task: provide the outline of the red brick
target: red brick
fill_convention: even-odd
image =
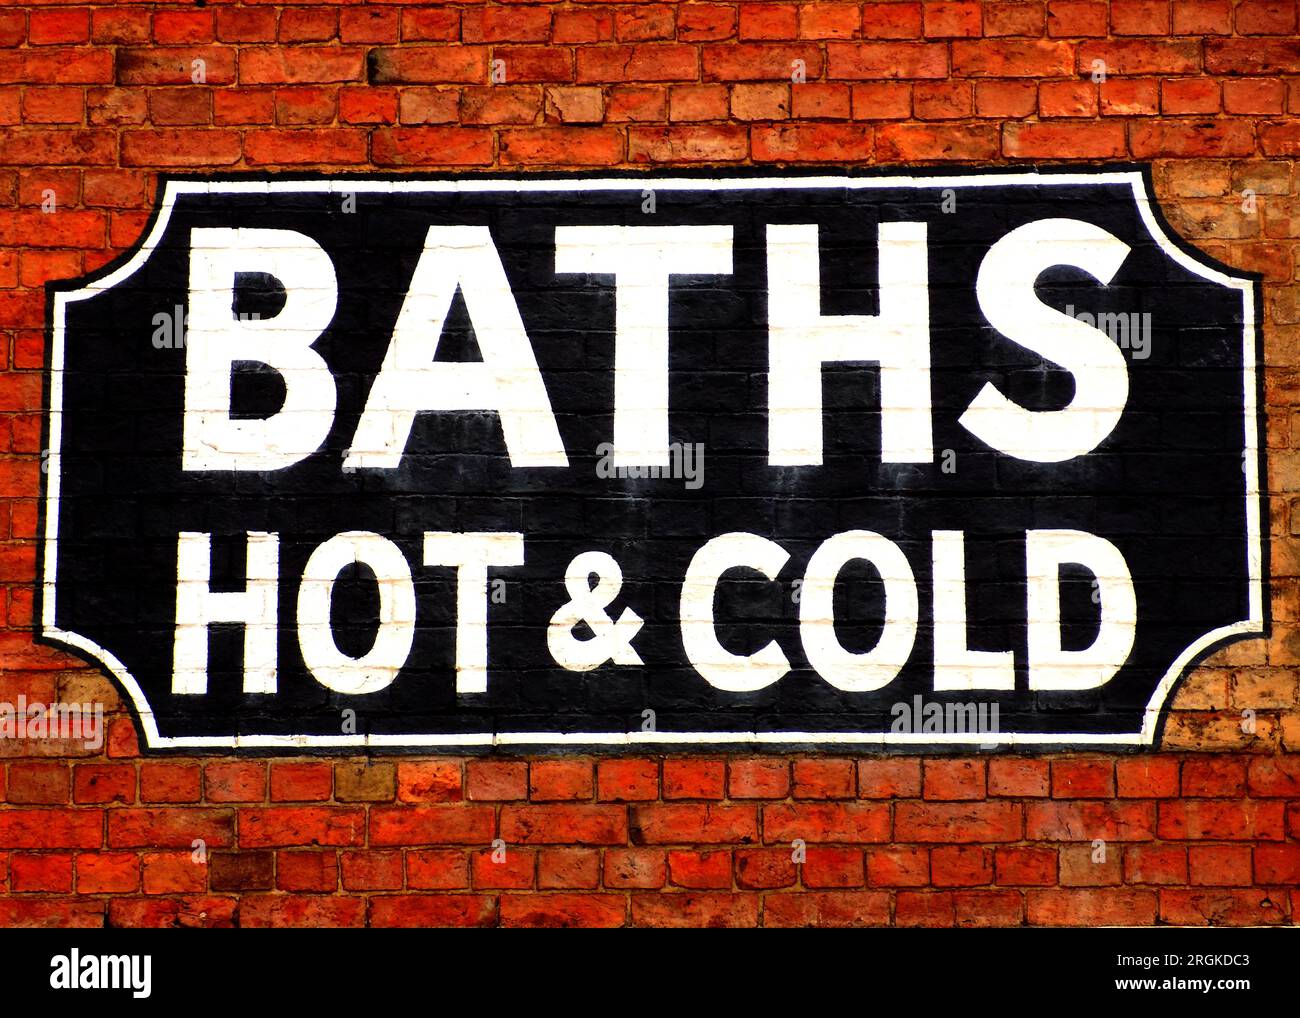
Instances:
[[[234,761],[207,764],[204,769],[204,798],[210,802],[260,802],[266,798],[266,763]]]
[[[589,889],[599,887],[601,872],[601,860],[599,850],[584,848],[550,848],[537,851],[537,887],[542,890],[579,888]]]
[[[98,928],[104,925],[104,904],[103,900],[67,901],[43,899],[0,899],[0,927],[49,928]]]
[[[842,84],[807,83],[791,89],[791,112],[796,119],[849,119],[851,115],[851,90],[848,85]]]
[[[922,12],[920,3],[896,2],[869,2],[862,5],[863,38],[871,40],[898,39],[912,39],[920,36],[922,27]]]
[[[493,68],[504,72],[504,83],[535,82],[572,82],[574,78],[573,57],[568,49],[546,46],[533,47],[496,47],[493,51]]]
[[[826,43],[827,59],[827,76],[832,79],[860,80],[883,79],[935,79],[948,77],[948,45],[941,43],[886,42],[842,43]],[[808,78],[816,77],[810,63],[808,67]]]
[[[1049,795],[1050,767],[1047,760],[1022,760],[1007,758],[995,758],[988,762],[988,795],[1003,797],[1045,797]]]
[[[28,20],[28,41],[32,46],[86,42],[90,38],[90,12],[85,9],[72,8],[59,10],[34,10],[30,12]]]
[[[399,12],[395,10],[371,9],[362,9],[341,10],[339,24],[339,39],[345,43],[380,43],[397,42],[399,35]]]
[[[1231,34],[1232,0],[1179,0],[1173,4],[1172,32],[1177,35]]]
[[[790,850],[785,848],[767,849],[739,849],[735,854],[735,878],[737,887],[752,889],[771,889],[793,886],[799,877]]]
[[[895,807],[894,837],[900,841],[937,842],[941,843],[996,842],[1019,840],[1023,823],[1020,804],[989,801],[964,803],[928,803],[902,802]]]
[[[1111,798],[1115,797],[1114,764],[1111,760],[1097,759],[1056,760],[1052,764],[1052,794],[1054,798]]]
[[[729,107],[729,95],[727,86],[719,84],[673,86],[669,93],[669,119],[673,121],[686,121],[690,122],[727,119]]]
[[[752,927],[758,925],[759,897],[753,893],[700,893],[682,892],[674,894],[633,894],[631,905],[632,925],[644,927],[691,928]]]
[[[1104,62],[1106,77],[1151,74],[1196,74],[1200,68],[1199,43],[1194,41],[1172,40],[1150,41],[1146,40],[1105,41],[1080,43],[1077,55],[1079,70],[1089,72],[1098,60]],[[1206,45],[1215,45],[1215,41],[1211,41]]]
[[[567,44],[609,41],[614,38],[614,20],[611,12],[607,10],[560,9],[555,11],[551,31],[551,41],[556,44]]]
[[[592,762],[587,760],[559,760],[555,761],[536,761],[531,764],[529,775],[530,784],[529,799],[536,801],[569,801],[591,799],[594,791]]]
[[[329,799],[332,793],[333,781],[333,768],[324,763],[306,763],[272,762],[270,766],[270,797],[272,802],[320,801]]]
[[[457,41],[460,36],[461,26],[460,11],[455,9],[439,8],[409,8],[402,11],[401,22],[401,37],[404,42],[425,41]]]
[[[73,800],[79,804],[119,802],[130,804],[135,801],[136,783],[136,770],[133,764],[88,764],[83,763],[75,765]]]
[[[334,852],[302,851],[281,851],[276,854],[276,877],[278,889],[290,892],[321,892],[332,893],[338,889],[338,862]]]
[[[897,893],[895,909],[895,926],[902,927],[946,928],[955,925],[955,911],[952,893],[947,891],[932,892],[928,891],[901,891]]]
[[[971,83],[966,81],[950,82],[918,82],[913,89],[913,107],[915,118],[923,120],[960,119],[972,116],[973,104],[973,88]]]
[[[1147,36],[1168,36],[1170,25],[1169,3],[1165,0],[1111,0],[1110,21],[1113,34],[1120,35]]]
[[[931,880],[935,887],[975,886],[993,883],[993,850],[979,846],[961,845],[935,847],[930,854]]]
[[[1256,882],[1263,885],[1278,884],[1300,884],[1300,846],[1292,844],[1278,845],[1261,844],[1254,847],[1254,877]],[[1235,882],[1239,884],[1250,884],[1250,870],[1246,868],[1244,878]],[[1240,851],[1249,851],[1243,845]]]
[[[739,7],[739,38],[744,40],[781,39],[790,39],[795,37],[797,30],[797,18],[798,8],[793,4],[766,2],[742,3]]]
[[[890,162],[939,161],[958,160],[962,161],[994,159],[998,150],[998,135],[995,125],[932,126],[917,124],[888,124],[880,126],[876,134],[876,154],[878,160]]]
[[[460,850],[441,849],[411,850],[406,853],[407,887],[413,890],[434,890],[463,889],[469,887],[469,866],[467,856]]]
[[[481,850],[470,857],[473,887],[477,890],[514,888],[519,889],[530,888],[534,886],[536,867],[536,853],[532,850],[507,846],[503,851],[500,847]]]
[[[713,41],[730,37],[736,30],[736,12],[734,7],[690,4],[677,6],[677,35],[679,40],[685,42]]]
[[[783,83],[734,84],[730,91],[730,110],[732,119],[742,121],[775,120],[788,119],[790,110],[790,86]]]
[[[871,759],[858,761],[858,793],[861,798],[873,799],[892,798],[915,798],[921,795],[921,760],[913,758],[894,759]]]
[[[843,759],[811,758],[795,761],[793,769],[794,779],[794,797],[798,799],[832,799],[853,798],[856,793],[856,765],[853,760]]]
[[[414,805],[416,806],[370,807],[369,828],[371,845],[422,845],[455,844],[486,845],[492,841],[495,831],[494,807],[487,805]]]
[[[1206,926],[1255,926],[1284,923],[1287,917],[1284,895],[1262,889],[1237,890],[1164,888],[1159,893],[1159,918],[1162,923],[1177,925]]]
[[[599,760],[597,764],[597,779],[598,799],[605,801],[640,801],[657,799],[659,795],[659,764],[653,760],[623,758]]]
[[[432,895],[378,896],[371,901],[370,925],[377,927],[459,927],[495,925],[497,914],[497,898],[493,896],[440,894]]]
[[[163,894],[193,892],[201,892],[207,889],[208,879],[206,857],[190,850],[169,852],[147,852],[142,855],[143,891],[147,894]]]
[[[247,895],[241,899],[239,913],[240,927],[247,928],[361,927],[365,925],[366,903],[365,898],[335,896]],[[376,902],[388,900],[380,897]]]
[[[1118,795],[1122,798],[1164,798],[1178,796],[1180,765],[1177,757],[1157,756],[1119,759],[1115,763]]]
[[[976,114],[981,117],[1023,117],[1034,113],[1037,107],[1037,88],[1033,83],[1017,81],[977,81],[975,85],[975,104]]]
[[[238,821],[240,845],[244,848],[318,845],[340,847],[362,845],[365,840],[366,821],[364,809],[360,807],[330,806],[282,806],[276,807],[240,809]]]
[[[1250,846],[1202,845],[1190,845],[1187,850],[1191,885],[1236,886],[1252,884],[1252,851]],[[1270,846],[1259,846],[1256,853]]]
[[[1015,158],[1059,158],[1062,153],[1069,152],[1073,158],[1119,158],[1127,153],[1124,125],[1116,123],[1076,124],[1046,124],[1012,123],[1006,125],[1003,137],[1003,150],[1006,155]]]
[[[923,790],[924,798],[934,800],[975,800],[984,798],[986,789],[985,763],[980,760],[927,760],[924,765],[924,779]]]
[[[1277,802],[1187,799],[1160,803],[1158,831],[1161,838],[1172,840],[1198,840],[1207,839],[1230,840],[1282,840],[1284,836],[1284,803]]]
[[[1013,1],[1005,3],[993,2],[984,4],[984,35],[988,37],[1021,36],[1040,37],[1044,34],[1044,11],[1042,3]]]
[[[500,836],[509,844],[626,844],[628,839],[628,824],[626,808],[617,806],[591,805],[575,805],[549,806],[503,806],[500,815]]]
[[[1205,44],[1205,70],[1212,74],[1233,74],[1263,75],[1300,73],[1300,39],[1208,39]]]
[[[606,850],[604,857],[604,885],[608,888],[657,888],[663,886],[667,878],[666,856],[662,850],[635,848],[613,848]]]
[[[635,163],[704,162],[725,162],[742,160],[748,155],[748,135],[745,128],[731,125],[705,126],[701,125],[664,128],[633,128],[629,131],[628,148],[628,160]]]
[[[791,765],[787,760],[762,758],[733,759],[728,762],[728,796],[733,799],[761,798],[782,799],[789,794]]]
[[[528,763],[520,761],[486,761],[470,760],[466,766],[466,798],[476,801],[502,801],[523,800],[528,797]]]
[[[763,897],[763,921],[765,927],[816,927],[823,928],[870,926],[885,926],[889,924],[889,894],[882,892],[861,891],[855,892],[826,891],[792,894],[770,894]]]
[[[516,927],[566,928],[573,927],[613,928],[625,925],[627,904],[623,896],[608,894],[567,894],[550,893],[533,895],[505,895],[500,900],[501,926]]]
[[[578,165],[607,165],[621,162],[623,155],[623,137],[617,130],[601,127],[543,127],[502,131],[500,138],[500,156],[503,163],[524,164]]]
[[[69,853],[39,853],[35,854],[13,853],[9,860],[9,881],[11,891],[16,893],[35,892],[67,893],[73,890],[73,856]]]
[[[70,798],[70,777],[68,765],[62,762],[44,761],[40,762],[16,762],[9,765],[7,784],[7,800],[13,804],[52,804],[67,803]]]
[[[1246,779],[1246,761],[1230,757],[1211,757],[1199,758],[1193,757],[1185,762],[1182,771],[1182,795],[1190,797],[1226,797],[1239,798],[1245,795]]]
[[[648,43],[635,45],[580,48],[576,51],[576,82],[589,83],[690,81],[698,78],[698,52],[695,46],[663,43]]]
[[[301,128],[292,131],[278,130],[252,130],[245,133],[244,144],[245,156],[248,162],[255,165],[356,164],[367,161],[367,137],[365,131],[348,128],[329,128],[313,129]]]
[[[1282,82],[1269,80],[1244,79],[1223,81],[1223,106],[1225,112],[1233,114],[1281,114],[1284,108],[1285,98],[1285,87]]]
[[[768,842],[802,840],[808,843],[821,842],[871,843],[888,841],[890,834],[889,805],[882,803],[843,804],[825,804],[803,803],[770,805],[763,807],[763,826],[764,840]]]
[[[1296,4],[1287,0],[1244,0],[1236,8],[1235,15],[1236,31],[1242,35],[1293,35],[1297,27],[1297,11]]]
[[[615,10],[615,34],[620,41],[629,42],[664,40],[673,39],[676,23],[674,6],[667,4],[646,4]]]
[[[1157,902],[1155,893],[1150,891],[1106,888],[1082,889],[1045,889],[1028,891],[1026,896],[1028,923],[1033,926],[1138,926],[1153,925],[1156,916]]]
[[[82,853],[76,857],[76,890],[78,894],[129,893],[137,891],[140,885],[140,857],[133,853]]]
[[[1106,0],[1050,0],[1047,6],[1047,26],[1049,35],[1055,37],[1078,37],[1103,36],[1107,34],[1108,11]]]
[[[400,48],[376,48],[369,52],[369,80],[371,84],[419,84],[488,83],[488,51],[486,47],[435,47],[405,46]],[[359,71],[354,69],[350,52],[346,59],[339,58],[335,76],[326,78],[312,75],[301,80],[359,80]]]
[[[679,803],[656,805],[638,805],[631,808],[630,830],[632,843],[637,844],[755,843],[758,839],[758,807],[708,804]]]
[[[1168,115],[1188,115],[1217,113],[1220,106],[1220,97],[1219,86],[1217,82],[1200,78],[1187,78],[1185,79],[1167,79],[1162,83],[1161,96],[1161,112]]]
[[[216,38],[222,42],[272,42],[276,36],[276,11],[272,8],[224,8],[217,11]]]
[[[1024,901],[1020,892],[1007,890],[966,890],[954,892],[952,896],[956,926],[965,928],[994,927],[1014,927],[1022,925],[1024,920]]]
[[[927,2],[923,4],[923,24],[925,36],[931,38],[978,37],[982,34],[981,3],[970,0],[936,0],[936,2]]]
[[[1277,757],[1267,758],[1252,758],[1249,765],[1249,789],[1252,796],[1300,799],[1300,758],[1292,757]]]
[[[1030,846],[1020,847],[1007,846],[996,848],[994,860],[995,879],[998,884],[1016,886],[1027,886],[1031,885],[1050,886],[1057,882],[1058,853],[1048,848]]]
[[[667,856],[668,875],[670,883],[676,886],[694,889],[729,888],[732,883],[732,857],[729,851],[670,851]]]
[[[1098,105],[1098,88],[1092,82],[1085,80],[1077,82],[1046,82],[1041,85],[1039,91],[1039,110],[1043,117],[1096,117]]]
[[[704,81],[759,81],[792,82],[802,77],[804,81],[819,78],[822,70],[822,59],[819,47],[809,44],[769,44],[743,43],[737,44],[703,46],[702,51],[702,76]],[[850,44],[828,44],[832,46],[845,46]]]
[[[724,793],[726,761],[720,760],[692,760],[668,759],[663,762],[663,795],[665,799],[723,799]]]
[[[123,132],[121,139],[123,166],[166,166],[177,167],[190,166],[229,165],[238,161],[243,153],[239,132],[222,130],[174,129],[170,130],[144,130]]]
[[[459,761],[400,761],[397,766],[397,798],[403,802],[447,802],[458,801],[462,798],[461,765]]]
[[[1124,847],[1123,871],[1125,883],[1144,884],[1182,884],[1187,881],[1188,871],[1187,850],[1181,846],[1158,844],[1135,844]]]
[[[863,849],[857,848],[842,848],[823,846],[812,846],[805,849],[806,858],[802,866],[802,881],[806,887],[862,887],[865,880],[865,865]]]
[[[279,25],[279,41],[288,43],[328,41],[337,35],[338,13],[332,10],[288,8],[281,11]]]
[[[400,890],[403,885],[403,858],[399,851],[358,851],[342,853],[340,857],[342,884],[345,890]]]
[[[798,33],[800,39],[844,39],[857,37],[862,26],[861,5],[855,3],[833,2],[812,2],[799,6]]]

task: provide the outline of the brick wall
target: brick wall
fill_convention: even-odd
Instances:
[[[1300,912],[1300,501],[1300,203],[1294,159],[1300,152],[1300,56],[1296,3],[1279,0],[1062,0],[1023,2],[244,4],[32,4],[0,11],[0,651],[0,701],[102,701],[112,714],[108,742],[97,754],[70,743],[0,741],[0,925],[762,924],[1028,925],[1292,923]],[[137,241],[161,171],[532,169],[837,162],[850,165],[1151,160],[1158,193],[1176,229],[1217,259],[1263,274],[1274,636],[1231,646],[1206,662],[1179,689],[1159,753],[1020,757],[685,756],[617,758],[142,759],[119,694],[97,673],[30,639],[40,469],[44,283],[95,269]]]

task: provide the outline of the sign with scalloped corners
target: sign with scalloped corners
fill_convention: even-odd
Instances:
[[[859,751],[1153,746],[1178,680],[1214,647],[1267,630],[1257,282],[1189,247],[1163,222],[1142,167],[1055,171],[705,176],[167,179],[141,244],[98,274],[52,287],[38,635],[99,665],[123,690],[147,750],[254,751],[838,747]]]

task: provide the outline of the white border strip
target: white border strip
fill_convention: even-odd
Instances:
[[[1189,663],[1220,640],[1264,631],[1263,546],[1260,514],[1259,435],[1256,394],[1256,323],[1253,281],[1228,275],[1189,256],[1161,227],[1142,172],[1125,170],[1069,173],[991,172],[981,175],[853,177],[820,176],[796,177],[524,179],[480,178],[429,180],[350,179],[226,181],[167,180],[154,226],[129,260],[108,274],[78,290],[55,292],[52,325],[48,471],[45,501],[42,637],[69,646],[100,662],[131,697],[149,748],[242,749],[289,749],[311,747],[369,748],[400,747],[718,745],[845,745],[1104,746],[1153,744],[1165,700]],[[178,196],[186,194],[313,193],[512,193],[639,190],[685,190],[963,188],[1017,185],[1060,186],[1098,183],[1130,186],[1147,231],[1169,258],[1193,274],[1241,292],[1243,301],[1244,433],[1249,599],[1249,618],[1205,633],[1178,656],[1162,678],[1147,705],[1141,730],[1129,733],[950,733],[940,737],[918,733],[870,732],[519,732],[411,735],[310,735],[162,736],[139,682],[118,658],[89,638],[54,626],[61,454],[62,384],[66,305],[100,294],[129,278],[144,264],[164,236]]]

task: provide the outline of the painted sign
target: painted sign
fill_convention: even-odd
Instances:
[[[96,276],[53,289],[39,635],[99,663],[126,691],[148,748],[519,747],[662,745],[880,746],[1151,745],[1178,678],[1216,645],[1265,630],[1255,281],[1214,264],[1165,227],[1140,169],[875,176],[167,180],[142,245]]]

